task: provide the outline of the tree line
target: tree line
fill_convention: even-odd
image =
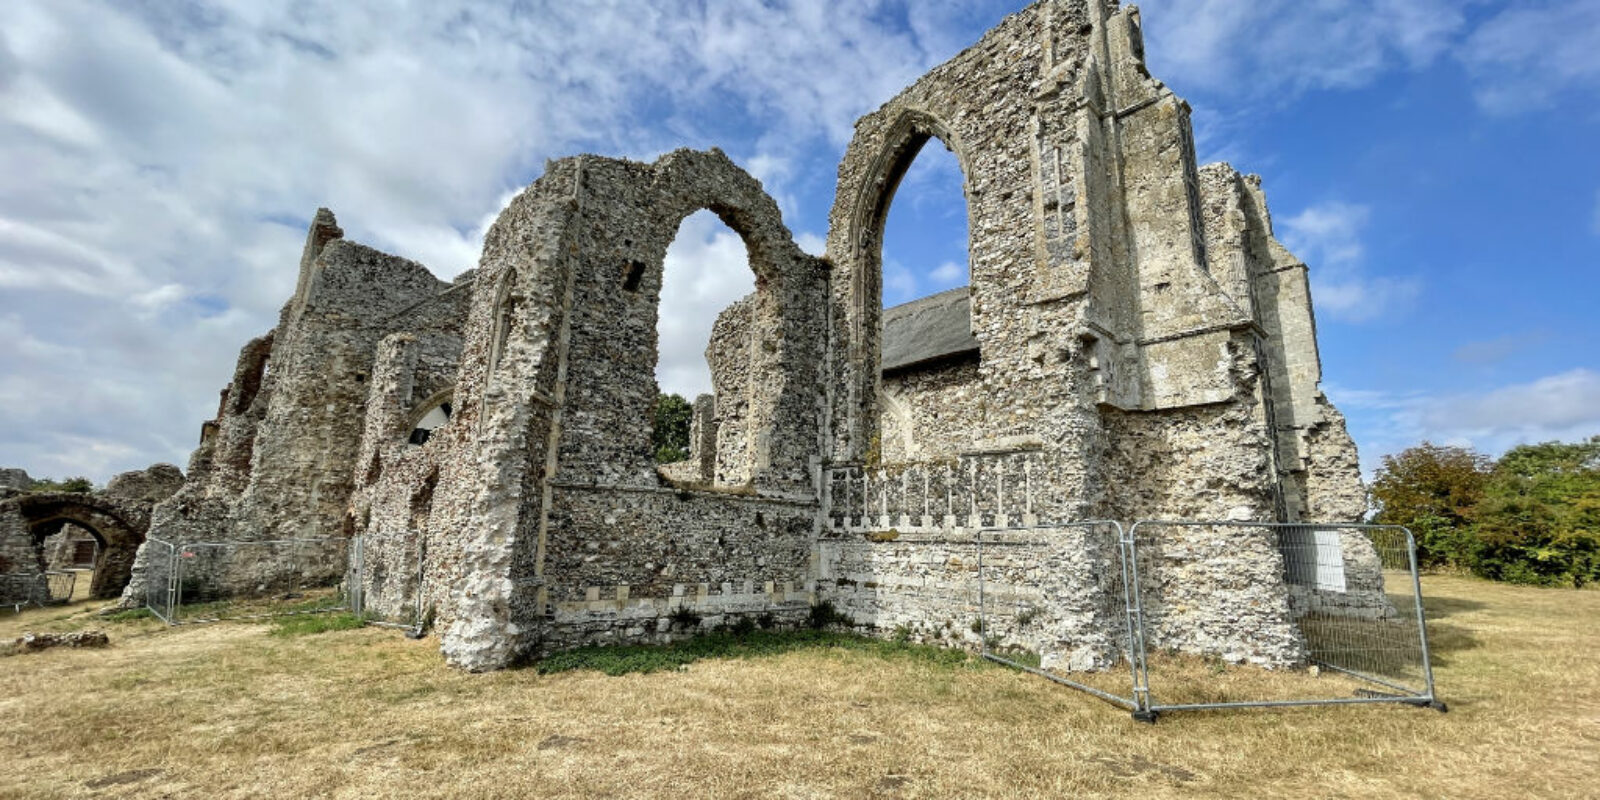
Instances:
[[[1416,537],[1419,563],[1423,568],[1466,571],[1486,578],[1524,584],[1579,587],[1600,579],[1600,435],[1575,443],[1548,442],[1514,447],[1496,460],[1469,448],[1424,443],[1384,458],[1371,488],[1379,522],[1407,526]]]

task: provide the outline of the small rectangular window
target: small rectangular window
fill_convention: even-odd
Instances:
[[[636,292],[640,285],[645,269],[645,263],[635,260],[627,263],[625,278],[623,288],[627,291],[632,292]]]

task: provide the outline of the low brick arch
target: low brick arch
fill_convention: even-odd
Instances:
[[[0,518],[8,517],[20,523],[29,536],[28,545],[37,553],[45,538],[58,530],[66,522],[74,523],[88,530],[101,545],[90,588],[91,596],[97,598],[115,598],[129,581],[136,552],[145,539],[149,526],[149,511],[94,493],[49,493],[22,496],[0,502]],[[9,551],[17,552],[14,542]]]

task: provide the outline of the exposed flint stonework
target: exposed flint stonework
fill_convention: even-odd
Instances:
[[[981,40],[861,120],[840,167],[825,259],[800,252],[763,187],[720,152],[674,151],[649,164],[586,155],[558,160],[506,208],[487,235],[478,270],[447,285],[416,264],[346,242],[329,212],[320,210],[309,231],[299,285],[274,332],[246,346],[216,421],[206,424],[185,491],[156,509],[156,531],[168,538],[363,535],[369,610],[435,621],[449,663],[479,671],[585,642],[665,641],[743,614],[797,620],[814,602],[831,601],[866,629],[934,638],[972,611],[974,529],[1136,518],[1357,522],[1366,509],[1352,442],[1318,385],[1321,378],[1306,268],[1275,240],[1258,178],[1195,162],[1187,105],[1146,71],[1138,10],[1096,0],[1045,0],[1009,17]],[[1152,643],[1274,666],[1303,658],[1280,546],[1266,537],[1195,528],[1152,544],[1143,585],[1151,602]],[[690,461],[657,469],[650,444],[663,256],[684,217],[709,208],[745,240],[757,290],[719,315],[706,351],[716,395],[695,399]],[[962,168],[969,220],[970,288],[882,311],[882,227],[901,176],[930,139],[951,150]],[[1035,552],[1060,569],[1044,570],[1014,549],[995,563],[1001,592],[1036,606],[1043,663],[1065,669],[1098,668],[1115,659],[1118,619],[1096,608],[1116,551],[1100,528],[1057,537]],[[1370,545],[1344,544],[1352,584],[1382,596]]]

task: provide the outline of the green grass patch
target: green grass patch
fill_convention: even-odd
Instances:
[[[360,628],[365,625],[365,617],[350,613],[337,614],[306,614],[279,618],[274,621],[270,635],[281,637],[293,637]]]
[[[135,609],[128,609],[107,615],[104,620],[108,622],[130,622],[154,618],[154,614],[147,606]]]
[[[887,658],[910,659],[948,668],[982,666],[983,662],[962,651],[900,641],[885,641],[850,633],[816,630],[803,630],[782,632],[757,630],[740,634],[715,633],[667,645],[636,645],[592,646],[555,654],[537,663],[536,670],[542,674],[582,670],[595,670],[611,676],[682,669],[689,664],[704,659],[740,659],[773,656],[803,650],[829,649],[861,652]]]

